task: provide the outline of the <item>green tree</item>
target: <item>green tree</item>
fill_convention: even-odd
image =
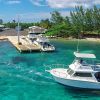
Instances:
[[[51,22],[54,24],[62,23],[63,22],[63,18],[59,12],[57,11],[55,11],[51,13]]]
[[[51,21],[50,23],[49,19],[44,19],[46,20],[41,20],[40,22],[40,26],[44,28],[49,29],[51,26]]]

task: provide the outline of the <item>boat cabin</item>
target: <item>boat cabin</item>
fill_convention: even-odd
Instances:
[[[90,78],[94,77],[93,78],[95,77],[99,83],[100,81],[100,65],[95,65],[97,64],[93,63],[92,64],[85,61],[84,58],[86,58],[93,59],[97,57],[93,54],[87,54],[74,52],[75,57],[76,57],[74,61],[70,66],[69,64],[69,67],[67,71],[68,75],[74,77],[78,77],[82,78],[80,77],[85,78],[83,77],[87,78],[85,77]],[[96,69],[97,67],[98,69],[99,70]]]
[[[73,75],[76,77],[92,77],[92,73],[91,75],[92,72],[88,72],[82,71],[84,72],[80,71],[75,71],[70,68],[67,70],[67,72],[70,76]]]
[[[32,26],[30,27],[29,28],[28,36],[30,39],[34,39],[37,35],[44,34],[46,31],[47,30],[38,26]]]

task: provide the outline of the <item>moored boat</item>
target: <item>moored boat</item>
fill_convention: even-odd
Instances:
[[[44,36],[45,31],[46,33],[46,29],[36,26],[31,26],[33,27],[29,27],[29,30],[27,38],[30,43],[32,44],[33,43],[40,47],[41,51],[55,51],[55,47],[52,45],[51,44],[49,40],[46,36]]]

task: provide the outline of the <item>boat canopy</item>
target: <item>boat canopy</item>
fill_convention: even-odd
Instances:
[[[82,53],[74,52],[74,55],[78,58],[96,58],[95,54]]]

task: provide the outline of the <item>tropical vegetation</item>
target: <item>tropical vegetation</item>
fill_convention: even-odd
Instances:
[[[81,6],[82,7],[75,7],[75,10],[70,12],[70,16],[63,17],[60,13],[61,12],[55,11],[51,13],[51,18],[49,19],[41,20],[40,22],[34,23],[20,23],[20,24],[22,27],[22,29],[25,29],[29,27],[30,26],[36,25],[39,26],[43,27],[49,30],[46,33],[46,35],[52,36],[65,37],[75,37],[79,36],[82,37],[86,35],[92,35],[92,36],[96,35],[96,36],[100,35],[100,8],[99,8],[95,6],[94,7],[89,9],[90,8],[85,9]],[[13,22],[9,22],[5,24],[6,26],[11,28],[15,28],[17,24],[16,21],[11,21]]]

